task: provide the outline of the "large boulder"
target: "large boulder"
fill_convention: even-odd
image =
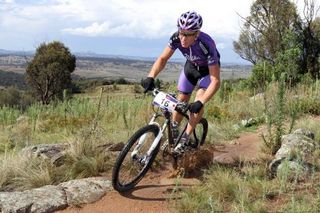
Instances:
[[[279,168],[290,168],[290,170],[295,170],[301,166],[303,167],[300,170],[307,172],[311,171],[311,168],[309,168],[312,162],[311,158],[314,151],[319,148],[319,143],[314,140],[314,133],[303,129],[299,129],[288,135],[283,135],[281,139],[282,141],[280,148],[275,155],[275,159],[270,163],[269,168],[273,176],[277,174]],[[284,163],[290,167],[286,167],[282,165]]]
[[[65,193],[61,187],[49,185],[37,189],[22,191],[24,192],[4,192],[0,193],[0,212],[9,213],[13,212],[26,213],[32,212],[36,213],[47,212],[51,212],[62,209],[68,207],[66,198]]]
[[[110,189],[111,185],[110,181],[105,178],[101,177],[95,178],[88,178],[84,179],[72,180],[68,182],[62,183],[57,186],[50,185],[44,186],[40,188],[18,192],[0,192],[0,212],[7,213],[17,213],[15,212],[24,213],[45,213],[52,212],[63,209],[69,206],[90,203],[94,202],[100,199]]]
[[[88,178],[84,179],[72,180],[68,182],[62,183],[58,186],[61,186],[64,190],[66,194],[66,197],[68,205],[72,206],[76,206],[80,204],[86,203],[90,203],[94,202],[98,200],[110,189],[111,183],[110,181],[106,179],[101,177],[97,178]]]

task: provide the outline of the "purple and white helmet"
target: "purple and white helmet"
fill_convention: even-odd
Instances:
[[[177,25],[180,30],[184,30],[197,31],[202,27],[202,17],[194,11],[189,11],[185,13],[184,13],[179,17],[177,21]]]

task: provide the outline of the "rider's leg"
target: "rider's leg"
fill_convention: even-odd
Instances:
[[[174,152],[175,154],[179,155],[183,153],[184,153],[188,146],[190,140],[190,136],[192,133],[196,125],[200,120],[203,114],[204,110],[203,107],[200,112],[196,114],[192,113],[190,115],[189,120],[186,131],[184,133],[181,138],[181,140],[179,144],[175,147]],[[204,94],[205,90],[203,89],[199,89],[196,94],[196,96],[195,100],[197,100]]]
[[[179,101],[188,102],[191,96],[191,94],[179,93],[178,96],[178,98],[177,98]],[[172,116],[174,122],[180,123],[183,118],[183,116],[179,113],[175,111],[173,113],[173,118]]]
[[[182,154],[187,149],[190,138],[190,136],[192,133],[196,125],[200,120],[201,119],[204,112],[204,111],[203,107],[200,112],[196,114],[192,113],[190,115],[189,120],[186,131],[184,133],[182,136],[180,143],[175,147],[173,152],[178,155]],[[197,91],[195,101],[199,100],[201,96],[205,93],[205,89],[207,88],[210,83],[210,79],[209,75],[206,76],[200,79],[199,84],[199,88],[201,88]],[[193,85],[191,92],[189,93],[191,93],[194,87]],[[188,81],[191,85],[190,81],[186,80],[187,83]]]
[[[191,112],[190,117],[188,125],[186,131],[186,132],[189,136],[193,131],[196,125],[200,120],[201,119],[204,112],[204,107],[203,107],[200,112],[196,114],[192,113]],[[210,76],[208,75],[200,79],[199,84],[199,89],[196,94],[195,101],[199,100],[204,94],[209,85],[210,85],[211,81]]]
[[[195,86],[188,80],[185,74],[185,72],[186,71],[182,70],[179,77],[178,84],[178,92],[179,90],[178,100],[181,101],[188,102],[191,96],[191,94]],[[184,117],[180,114],[176,112],[174,112],[173,115],[173,121],[180,123],[183,118]]]
[[[190,116],[188,124],[186,131],[187,136],[188,135],[192,135],[191,134],[195,128],[195,127],[202,117],[202,116],[204,112],[204,106],[199,113],[195,114],[196,113],[191,113]],[[205,90],[206,89],[200,88],[197,92],[196,94],[195,101],[199,100],[202,95],[204,94]]]

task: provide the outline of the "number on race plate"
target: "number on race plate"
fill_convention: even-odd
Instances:
[[[155,97],[153,101],[153,104],[161,108],[170,111],[168,112],[173,112],[178,102],[178,100],[171,96],[165,93],[161,92],[159,92]]]

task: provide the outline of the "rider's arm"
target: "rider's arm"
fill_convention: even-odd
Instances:
[[[217,92],[220,86],[220,68],[218,64],[214,64],[209,66],[209,71],[211,83],[209,85],[207,89],[203,95],[204,96],[201,96],[199,100],[204,104],[210,100],[213,95]]]
[[[169,59],[173,54],[175,52],[171,48],[167,46],[163,51],[161,55],[158,58],[153,65],[153,66],[148,76],[149,77],[155,78],[164,68],[166,64]]]

